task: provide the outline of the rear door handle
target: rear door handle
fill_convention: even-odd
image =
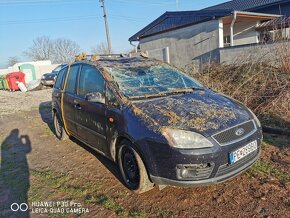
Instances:
[[[82,109],[80,104],[78,100],[76,99],[73,100],[74,106],[75,109],[80,110]]]
[[[83,108],[79,105],[81,104],[75,104],[74,107],[75,109],[80,110]]]

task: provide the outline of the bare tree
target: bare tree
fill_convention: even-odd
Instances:
[[[39,37],[34,40],[32,46],[24,53],[34,61],[45,60],[50,60],[55,63],[64,63],[68,62],[74,58],[80,51],[80,48],[78,44],[72,40],[61,38],[54,40],[46,36],[41,36],[43,37]]]
[[[75,42],[71,40],[61,38],[59,39],[54,40],[53,45],[53,61],[56,63],[67,63],[71,61],[79,52],[80,54],[80,49],[79,45]]]
[[[19,62],[20,62],[19,58],[16,56],[11,56],[13,57],[8,57],[7,66],[9,67],[14,65]]]
[[[26,55],[31,58],[35,61],[42,60],[52,60],[53,42],[49,37],[45,36],[41,36],[41,37],[36,38],[33,42],[32,46],[25,52],[25,56]]]
[[[97,45],[97,46],[92,48],[91,51],[93,54],[100,54],[98,55],[103,54],[109,54],[109,50],[106,44],[106,43],[103,42]]]

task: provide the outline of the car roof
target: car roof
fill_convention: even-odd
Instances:
[[[127,69],[132,68],[147,67],[151,67],[149,66],[160,64],[161,62],[157,60],[148,58],[140,57],[128,57],[124,58],[120,57],[122,58],[101,58],[95,61],[82,61],[85,63],[96,66],[99,68],[102,68],[103,70],[114,69]]]

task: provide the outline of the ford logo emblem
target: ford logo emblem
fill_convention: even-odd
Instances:
[[[235,133],[237,136],[240,136],[244,134],[245,132],[246,131],[242,128],[240,128],[236,130]]]

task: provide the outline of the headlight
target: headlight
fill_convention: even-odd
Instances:
[[[252,112],[253,111],[249,109],[249,110],[253,117],[255,121],[259,128],[260,126],[261,128],[261,124],[259,120],[256,115]]]
[[[47,77],[43,76],[42,75],[42,79],[45,79]]]
[[[170,146],[177,148],[186,149],[205,148],[213,147],[213,144],[206,138],[200,134],[194,132],[181,130],[171,129],[167,129],[163,132],[163,136],[168,140]]]

